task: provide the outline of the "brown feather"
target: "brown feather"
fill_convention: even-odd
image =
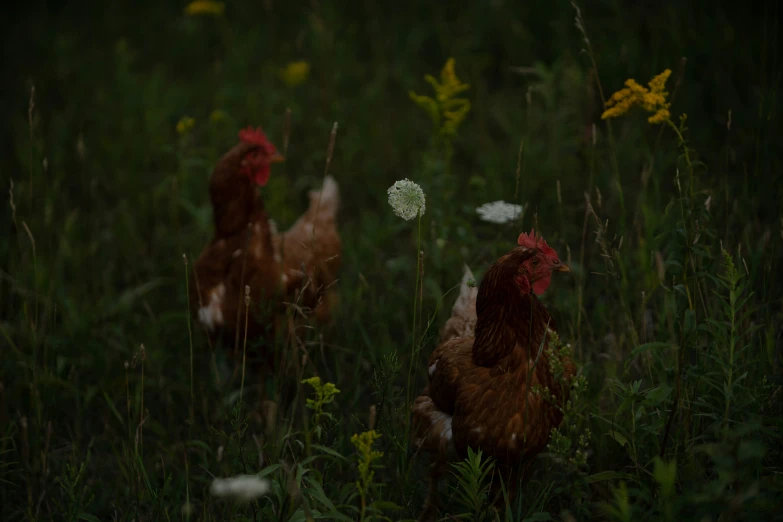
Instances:
[[[225,154],[215,166],[209,184],[209,190],[213,211],[215,235],[194,263],[191,305],[194,314],[215,340],[222,338],[229,347],[244,336],[245,300],[245,285],[250,288],[250,304],[247,329],[248,345],[255,344],[256,338],[265,338],[267,348],[283,321],[287,303],[294,303],[309,316],[314,310],[317,320],[327,320],[330,307],[334,304],[333,287],[339,267],[341,244],[335,221],[339,198],[337,184],[330,177],[324,185],[330,190],[310,192],[310,207],[289,230],[282,234],[277,233],[269,219],[251,177],[240,172],[243,157],[258,145],[240,142]],[[268,371],[275,367],[272,350],[265,348],[261,354],[261,370]],[[304,319],[298,314],[297,321]]]
[[[544,449],[549,440],[551,429],[559,425],[562,419],[560,410],[545,401],[542,396],[530,392],[534,386],[547,387],[557,399],[568,393],[550,373],[547,352],[547,328],[557,331],[548,311],[533,293],[522,293],[515,279],[523,263],[539,252],[535,249],[519,247],[499,259],[488,271],[480,285],[475,305],[477,318],[473,335],[447,338],[434,350],[428,362],[429,385],[414,403],[414,442],[424,451],[432,453],[436,461],[451,459],[454,455],[464,459],[468,446],[495,458],[499,468],[509,479],[520,476],[514,470],[520,466],[527,468],[532,458]],[[573,377],[576,369],[569,359],[563,362],[566,382]],[[426,512],[430,512],[432,499],[428,499]]]

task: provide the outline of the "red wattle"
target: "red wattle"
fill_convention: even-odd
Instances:
[[[543,294],[550,284],[551,280],[551,273],[542,278],[538,280],[533,283],[533,290],[536,295],[540,295]]]
[[[270,178],[270,174],[271,168],[267,165],[257,169],[254,174],[253,177],[254,182],[259,186],[265,186]]]

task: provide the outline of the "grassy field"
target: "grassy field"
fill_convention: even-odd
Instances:
[[[442,490],[452,516],[472,520],[783,520],[783,358],[783,204],[780,30],[776,5],[755,13],[744,5],[606,0],[581,4],[507,1],[439,3],[397,2],[229,2],[217,13],[188,14],[185,2],[56,3],[41,0],[9,8],[3,26],[2,126],[0,252],[0,520],[415,520],[423,501],[428,460],[406,446],[406,398],[422,389],[435,334],[448,315],[466,262],[478,277],[534,225],[572,268],[542,296],[584,379],[523,494],[501,514],[490,509],[482,474],[490,462],[466,462]],[[216,159],[236,142],[239,128],[259,124],[286,156],[261,192],[271,216],[285,228],[305,209],[306,191],[321,184],[333,122],[339,123],[330,171],[340,184],[343,247],[339,307],[330,326],[306,331],[299,344],[275,347],[299,363],[279,375],[272,389],[316,376],[340,392],[319,402],[313,384],[299,384],[296,400],[279,406],[274,430],[261,429],[253,375],[247,375],[242,401],[238,373],[222,349],[212,353],[202,330],[188,321],[186,272],[212,233],[207,181]],[[648,123],[660,105],[603,119],[604,103],[632,77],[643,86],[666,69],[668,114]],[[438,76],[452,56],[458,80],[470,86],[458,94],[464,117],[435,123],[418,97],[435,95],[424,75]],[[387,188],[404,177],[421,185],[428,201],[420,225],[396,217],[387,203]],[[213,478],[257,473],[269,480],[270,492],[247,504],[210,495]],[[521,217],[503,225],[481,221],[475,208],[497,199],[523,205]],[[415,332],[418,241],[424,266]]]

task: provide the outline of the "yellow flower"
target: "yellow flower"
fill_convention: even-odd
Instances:
[[[359,456],[358,467],[361,480],[357,482],[357,486],[362,494],[367,491],[373,480],[374,476],[374,471],[372,471],[372,463],[383,456],[383,452],[372,450],[373,443],[382,436],[374,430],[370,430],[359,434],[354,434],[351,438],[352,443],[356,448]]]
[[[195,0],[186,6],[185,13],[190,16],[194,16],[203,14],[212,15],[223,15],[225,8],[225,4],[222,2],[218,2],[210,0]]]
[[[289,63],[285,68],[283,68],[280,74],[285,84],[290,87],[294,87],[306,81],[309,75],[310,69],[310,64],[306,61],[297,61]]]
[[[648,118],[648,122],[653,124],[662,123],[670,118],[670,113],[668,109],[659,109],[656,113]]]
[[[191,117],[185,116],[180,119],[176,126],[176,130],[179,135],[184,135],[188,133],[192,130],[195,125],[195,119]]]
[[[605,104],[606,108],[602,115],[602,119],[618,117],[626,113],[635,106],[639,106],[645,111],[655,113],[648,118],[648,122],[653,124],[662,123],[670,118],[669,108],[671,104],[667,101],[668,93],[665,89],[665,84],[671,74],[671,70],[667,69],[649,81],[647,89],[632,79],[625,80],[625,88],[614,93]]]
[[[648,84],[652,92],[657,92],[664,93],[665,84],[671,74],[671,70],[667,69],[661,73],[653,78]]]
[[[224,120],[228,117],[227,113],[221,110],[213,110],[210,115],[210,121],[214,123],[216,123]]]
[[[447,136],[455,136],[458,128],[467,115],[471,107],[468,99],[455,97],[460,93],[469,89],[470,85],[462,83],[456,75],[454,58],[449,58],[440,73],[440,81],[430,75],[425,75],[425,80],[432,85],[435,92],[435,97],[416,94],[413,90],[409,92],[411,99],[429,115],[440,134]]]
[[[340,390],[332,383],[322,383],[320,377],[316,376],[300,381],[304,384],[310,385],[315,390],[315,398],[313,399],[308,398],[306,401],[306,405],[311,408],[316,410],[320,414],[323,408],[323,405],[333,402],[336,395],[340,393]]]

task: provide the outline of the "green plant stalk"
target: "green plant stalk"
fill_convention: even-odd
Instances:
[[[639,335],[635,326],[631,309],[626,300],[625,296],[628,292],[629,287],[627,275],[624,262],[621,259],[619,250],[615,250],[615,259],[616,259],[620,276],[620,283],[621,291],[618,292],[620,301],[621,309],[625,311],[626,320],[632,336],[632,342],[634,346],[639,346]]]
[[[29,138],[29,142],[30,146],[29,151],[29,187],[30,195],[29,193],[30,208],[32,211],[33,207],[33,151],[34,147],[33,140],[33,115],[35,107],[35,87],[34,84],[31,88],[28,110]]]
[[[630,441],[633,454],[633,460],[638,463],[638,458],[635,434],[636,436],[636,417],[635,400],[631,406],[631,417],[632,425]],[[637,477],[640,470],[637,467]]]
[[[412,339],[412,348],[407,378],[406,391],[406,418],[405,449],[406,455],[409,447],[412,415],[411,412],[411,396],[413,367],[416,359],[417,349],[416,323],[420,276],[419,263],[420,258],[419,254],[421,246],[421,212],[418,216],[417,245],[416,257],[417,263],[415,276],[416,282],[414,295],[413,314]],[[408,468],[406,463],[404,469]]]
[[[692,198],[694,194],[694,188],[693,170],[692,161],[691,161],[688,147],[685,144],[686,142],[679,128],[672,122],[670,118],[667,118],[665,121],[674,131],[677,136],[680,145],[682,146],[684,155],[686,160],[686,164],[688,167],[690,178],[690,197]],[[692,199],[691,202],[692,205]]]
[[[363,487],[359,488],[360,492],[360,522],[363,522],[365,517],[366,511],[366,497],[365,492]]]
[[[586,245],[586,239],[589,216],[589,199],[593,189],[594,176],[595,170],[595,151],[596,139],[594,134],[593,135],[590,158],[590,169],[586,194],[585,211],[580,252],[579,262],[581,270],[579,280],[577,303],[576,333],[580,359],[584,360],[584,349],[582,341],[582,337],[581,326],[584,298],[585,278],[584,261]],[[593,134],[596,128],[593,125]]]
[[[607,121],[607,127],[610,146],[615,187],[619,198],[621,212],[621,216],[625,217],[625,206],[624,197],[616,151],[616,144],[614,138],[613,129],[611,121]],[[599,92],[602,103],[602,107],[606,105],[606,100],[600,78],[594,52],[590,40],[587,35],[583,20],[581,18],[581,13],[577,7],[578,18],[580,25],[578,25],[584,37],[584,41],[587,48],[587,53],[590,59],[595,75],[595,79]],[[625,220],[621,219],[617,222],[621,228]],[[576,8],[575,1],[571,4]]]
[[[611,158],[612,156],[612,162],[615,188],[619,199],[621,216],[624,218],[626,213],[624,195],[616,152],[616,143],[614,137],[613,128],[611,122],[607,122],[607,126],[609,138],[610,148],[612,151]],[[624,219],[618,220],[618,225],[621,227],[625,220]]]
[[[679,402],[682,394],[682,381],[686,344],[683,338],[679,352],[677,373],[675,379],[675,392],[674,403],[665,427],[660,453],[660,457],[664,458],[666,448],[673,421],[678,409]],[[680,206],[683,223],[686,231],[686,250],[687,262],[683,264],[682,276],[688,302],[689,310],[696,310],[688,284],[689,283],[687,269],[689,263],[692,270],[696,274],[695,262],[691,254],[692,238],[691,220],[688,221],[682,200],[682,192],[678,178],[677,185],[680,197]],[[695,181],[693,173],[693,166],[690,153],[681,130],[668,118],[664,121],[676,134],[679,145],[682,149],[690,177],[689,195],[689,201],[691,213],[693,212],[693,200],[695,192],[694,187]],[[702,290],[697,279],[694,284],[701,298],[705,314],[708,313]]]
[[[240,400],[244,401],[243,400],[243,391],[245,379],[246,357],[247,333],[248,324],[248,320],[249,298],[246,298],[245,315],[244,327],[243,346],[242,363],[242,367],[240,389]]]
[[[728,427],[730,407],[731,403],[734,362],[734,355],[736,344],[736,303],[737,299],[736,282],[736,275],[731,272],[730,289],[730,306],[731,322],[729,342],[729,352],[726,401],[724,415],[724,438],[728,436]]]
[[[190,503],[189,480],[189,465],[187,455],[187,450],[185,449],[184,455],[185,459],[186,475],[186,505],[190,508]],[[187,510],[185,519],[190,520],[190,510]]]
[[[191,316],[189,308],[190,298],[189,289],[188,266],[187,256],[183,253],[183,257],[185,268],[186,295],[188,306],[188,310],[186,314],[189,340],[189,352],[190,374],[190,387],[191,409],[191,423],[193,422],[194,416],[194,376],[193,353],[193,341],[191,320]]]

